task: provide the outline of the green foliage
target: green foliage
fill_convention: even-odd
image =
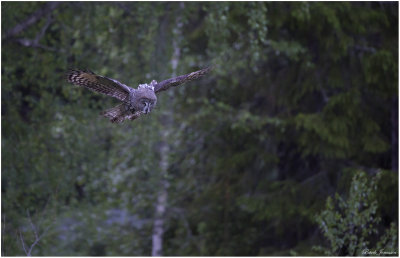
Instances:
[[[398,223],[398,175],[391,170],[393,153],[399,147],[394,137],[399,129],[394,117],[397,107],[391,103],[398,98],[398,3],[352,2],[62,2],[50,15],[45,15],[10,39],[5,34],[49,3],[42,2],[2,2],[2,256],[25,255],[20,241],[19,231],[28,245],[36,240],[27,216],[28,212],[39,233],[49,229],[32,252],[32,255],[150,255],[151,235],[161,177],[169,182],[167,210],[164,223],[163,256],[316,255],[321,254],[309,247],[320,244],[314,214],[322,212],[327,197],[337,192],[341,197],[347,195],[353,169],[385,170],[366,209],[349,219],[350,208],[337,209],[350,201],[364,206],[364,202],[357,201],[362,191],[351,191],[351,197],[332,200],[333,210],[329,212],[358,225],[380,225],[354,234],[377,230],[383,246],[396,241],[391,223]],[[68,68],[88,69],[136,88],[139,83],[158,81],[214,64],[213,73],[196,81],[160,94],[155,111],[137,120],[116,126],[99,116],[100,111],[113,106],[116,102],[111,99],[68,84],[63,77]],[[162,175],[159,168],[161,142],[167,140],[159,135],[168,131],[168,173]],[[358,175],[357,189],[370,189],[371,183]],[[38,36],[38,46],[27,46],[20,43],[22,39],[34,40]],[[330,227],[344,230],[345,225],[334,225],[338,221],[331,217]],[[179,64],[174,72],[170,64],[174,57]],[[362,242],[346,239],[355,249]],[[366,210],[372,215],[373,221],[366,217]],[[373,244],[369,235],[363,238]],[[47,21],[51,24],[44,30]]]
[[[378,205],[377,196],[378,182],[382,176],[382,172],[377,173],[374,177],[370,178],[362,171],[357,171],[352,180],[348,196],[345,200],[336,192],[334,199],[328,197],[326,203],[326,209],[317,216],[317,220],[318,224],[329,244],[328,248],[317,247],[316,250],[323,251],[325,255],[333,256],[340,256],[344,255],[357,256],[364,254],[365,250],[377,250],[396,251],[397,245],[397,226],[393,223],[390,224],[390,228],[379,233],[379,227],[381,220],[378,213]]]

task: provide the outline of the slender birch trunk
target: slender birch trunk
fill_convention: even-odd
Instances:
[[[155,218],[153,226],[152,243],[152,256],[162,256],[163,239],[165,216],[168,199],[168,189],[169,183],[167,177],[169,163],[168,159],[171,148],[169,144],[170,132],[172,132],[173,120],[173,112],[170,106],[170,111],[168,112],[161,118],[165,127],[163,131],[162,129],[161,135],[160,160],[160,170],[161,176],[160,189],[158,193],[155,214]],[[176,20],[176,27],[175,36],[172,41],[174,52],[171,60],[171,64],[173,72],[172,76],[176,76],[176,71],[180,57],[179,38],[182,25],[179,15]],[[183,9],[185,3],[181,3],[179,8]]]
[[[160,191],[159,189],[157,200],[154,223],[153,227],[152,244],[152,256],[162,256],[162,247],[163,243],[162,239],[164,231],[164,220],[167,203],[168,197],[168,182],[165,176],[167,173],[167,171],[169,164],[168,160],[169,146],[167,141],[168,135],[168,130],[163,132],[161,136],[163,141],[160,151],[161,160],[160,163],[160,171],[162,175],[161,184]]]

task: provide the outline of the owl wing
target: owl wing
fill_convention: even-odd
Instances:
[[[162,81],[154,86],[154,89],[155,93],[159,93],[159,92],[167,90],[171,87],[174,87],[187,82],[197,79],[211,71],[212,67],[209,67],[193,72],[192,73],[183,75],[173,78]]]
[[[109,96],[116,98],[122,101],[126,101],[129,97],[129,93],[131,90],[131,88],[113,79],[98,75],[90,71],[84,71],[71,69],[67,74],[67,80],[72,84],[88,88],[90,90]]]

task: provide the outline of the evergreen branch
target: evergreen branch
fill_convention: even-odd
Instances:
[[[53,19],[50,13],[49,13],[47,17],[47,19],[45,25],[41,28],[40,32],[36,35],[34,39],[21,38],[15,39],[15,41],[22,45],[26,47],[41,48],[45,50],[52,51],[57,51],[57,49],[40,44],[39,41],[42,39],[46,32],[48,28],[51,24],[53,20]]]
[[[24,21],[23,22],[18,24],[8,31],[4,39],[11,38],[25,30],[29,27],[38,22],[43,15],[51,13],[54,10],[60,5],[60,2],[48,2],[43,8],[39,9],[36,11],[29,17]]]

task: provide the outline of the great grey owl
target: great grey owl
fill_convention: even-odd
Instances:
[[[120,123],[128,119],[133,120],[139,117],[140,115],[149,113],[156,106],[157,98],[155,95],[170,88],[196,79],[208,73],[211,69],[211,67],[207,67],[207,68],[173,78],[165,80],[159,83],[154,80],[149,84],[140,84],[137,89],[132,88],[113,79],[98,75],[90,71],[75,70],[73,69],[67,73],[67,79],[70,83],[87,88],[90,90],[110,96],[122,101],[119,105],[101,112],[102,115],[110,119],[111,123]]]

